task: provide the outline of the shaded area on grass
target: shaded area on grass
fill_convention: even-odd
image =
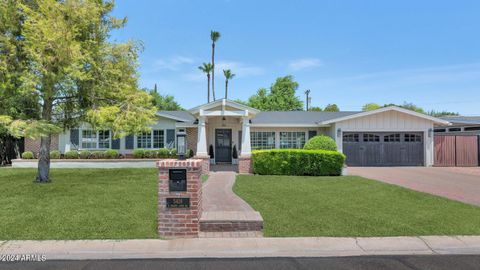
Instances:
[[[462,203],[384,183],[355,176],[330,177],[272,176],[244,175],[239,175],[233,190],[264,217],[264,235],[277,237],[294,236],[393,236],[442,235],[480,235],[480,208]]]
[[[37,169],[1,168],[0,173],[0,240],[21,239],[120,239],[143,238],[156,238],[157,200],[157,169],[153,168],[131,169],[51,169],[51,175],[52,183],[44,184],[33,183]]]

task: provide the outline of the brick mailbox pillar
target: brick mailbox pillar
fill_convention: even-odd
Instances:
[[[172,238],[177,237],[198,237],[199,229],[199,221],[201,213],[201,181],[202,165],[203,161],[199,159],[178,160],[172,159],[158,161],[157,165],[159,169],[158,196],[158,230],[159,236]]]

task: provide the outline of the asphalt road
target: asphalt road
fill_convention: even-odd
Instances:
[[[301,270],[312,269],[323,269],[336,270],[334,269],[377,270],[391,269],[400,270],[408,269],[449,270],[456,269],[454,270],[480,269],[480,255],[473,256],[461,255],[454,256],[438,255],[430,255],[428,256],[373,256],[322,258],[249,258],[227,259],[162,259],[126,260],[104,260],[82,261],[52,261],[29,263],[0,263],[0,269],[36,269],[49,270],[58,269],[87,270],[91,269],[112,270],[135,269],[135,270],[158,269],[166,269],[170,270],[183,269],[199,270],[202,269],[208,270],[235,269],[241,270],[252,269],[267,269],[271,270],[282,269],[297,269]]]

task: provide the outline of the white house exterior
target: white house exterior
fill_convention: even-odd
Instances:
[[[433,143],[433,127],[449,125],[448,121],[393,106],[366,112],[309,112],[302,111],[280,112],[265,112],[228,100],[222,99],[184,111],[158,111],[158,120],[149,133],[128,136],[114,141],[108,131],[94,131],[87,125],[83,125],[76,129],[68,130],[58,136],[58,149],[63,153],[69,150],[94,150],[117,149],[123,154],[128,155],[135,149],[174,148],[177,134],[184,131],[187,135],[188,148],[193,150],[197,157],[209,160],[209,149],[211,145],[214,152],[214,163],[232,163],[233,146],[237,151],[240,164],[239,169],[250,170],[249,164],[252,149],[301,148],[310,137],[322,134],[332,137],[336,141],[339,151],[347,154],[347,165],[360,166],[432,166],[434,158]],[[26,150],[35,150],[30,148],[26,142]]]

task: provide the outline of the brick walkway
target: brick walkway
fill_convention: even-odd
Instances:
[[[252,207],[235,194],[232,189],[235,182],[236,175],[235,172],[224,172],[211,172],[208,181],[203,185],[202,196],[202,205],[203,211],[200,222],[201,237],[256,237],[261,236],[261,229],[263,225],[263,220],[259,212],[255,211]]]
[[[465,168],[457,167],[453,168],[445,167],[348,167],[349,175],[357,175],[401,186],[415,190],[432,194],[463,202],[480,206],[480,167],[471,167]]]

